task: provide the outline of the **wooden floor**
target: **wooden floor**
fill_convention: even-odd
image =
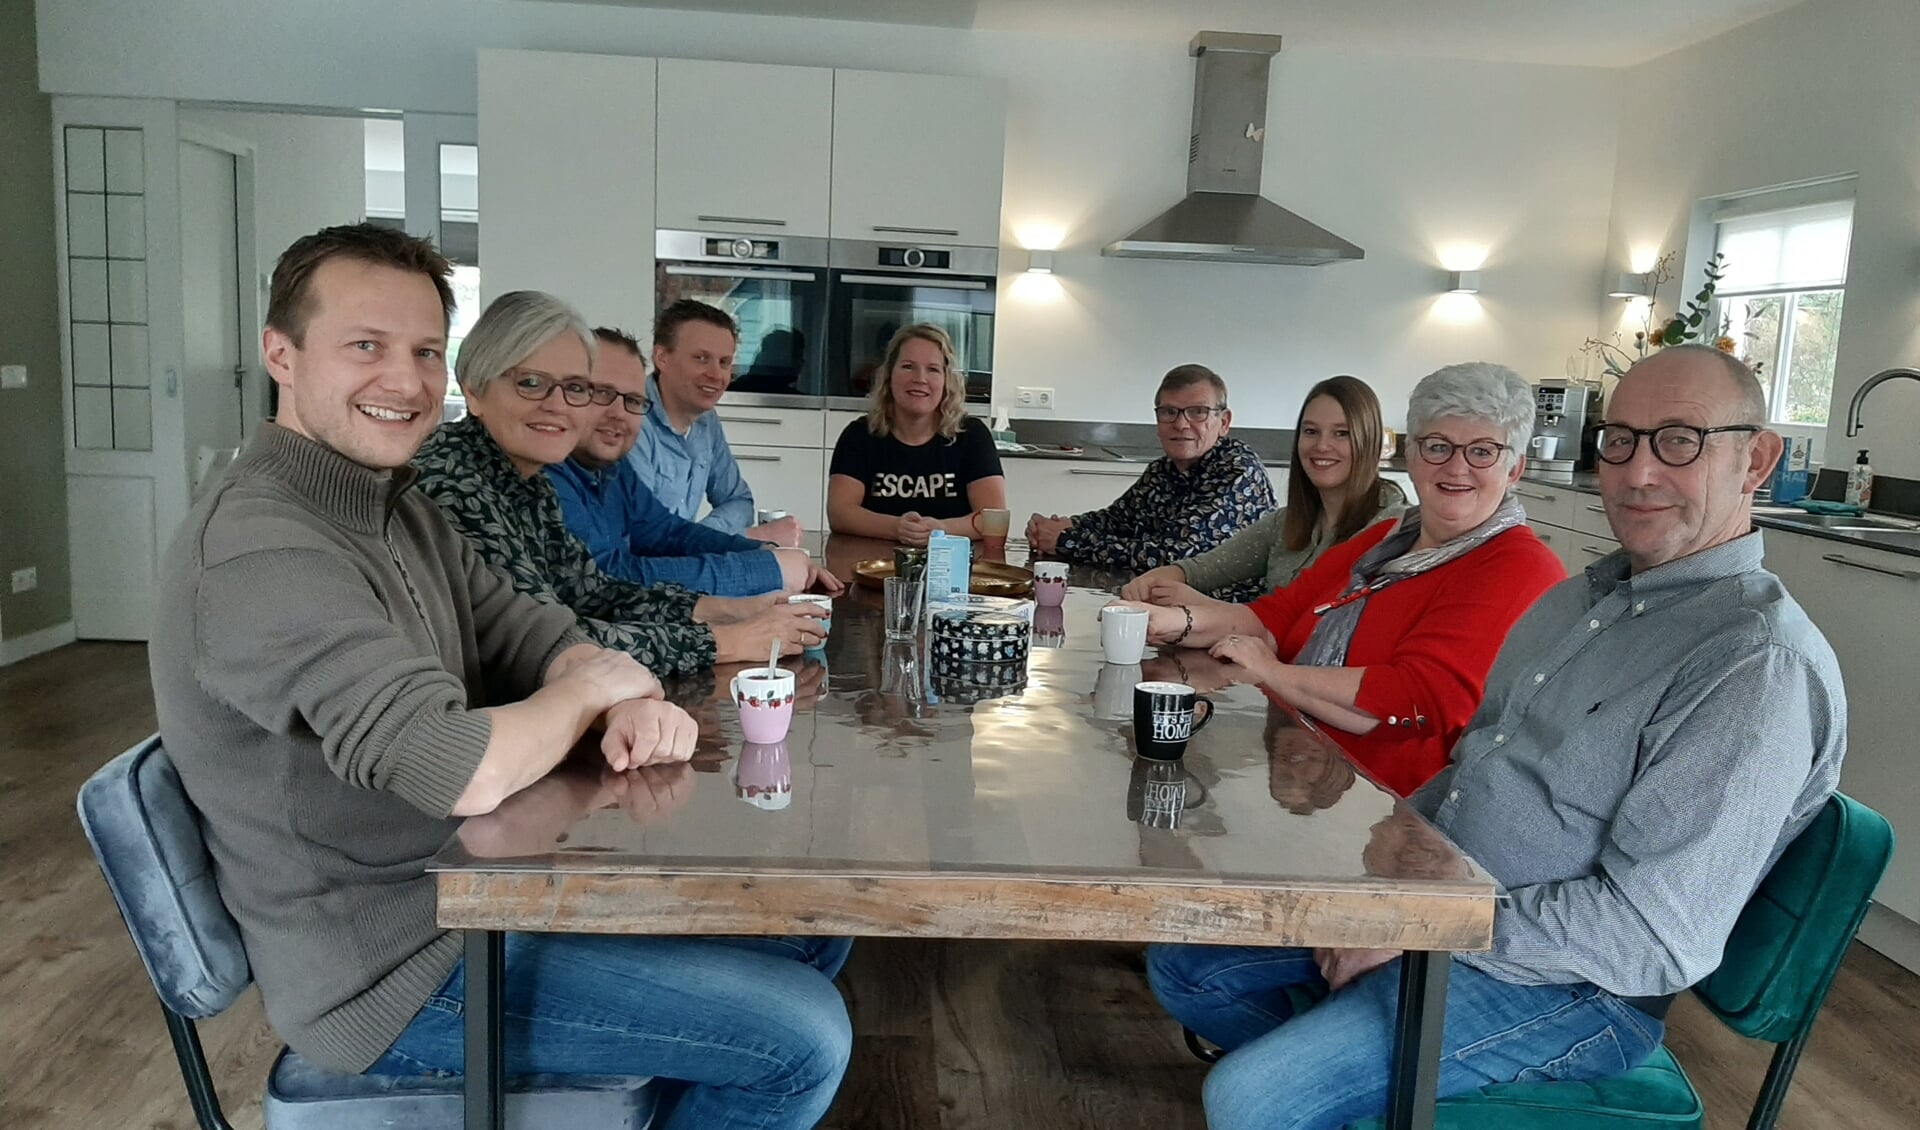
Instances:
[[[188,1130],[193,1124],[154,997],[73,816],[74,792],[93,769],[155,728],[142,648],[133,645],[79,644],[0,670],[0,1125],[15,1130],[148,1127]],[[827,1125],[843,1128],[1151,1128],[1161,1130],[1204,1126],[1197,1096],[1203,1075],[1143,986],[1137,948],[1108,945],[869,941],[859,943],[843,980],[858,1036],[852,1069]],[[1787,1104],[1783,1127],[1906,1130],[1920,1125],[1920,980],[1857,945],[1838,980]],[[1668,1041],[1706,1097],[1714,1130],[1741,1127],[1771,1050],[1729,1034],[1688,999],[1675,1010]],[[258,1094],[277,1045],[252,994],[201,1031],[232,1123],[243,1130],[260,1126]]]

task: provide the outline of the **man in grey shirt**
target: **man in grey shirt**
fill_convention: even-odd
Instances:
[[[1458,956],[1452,969],[1439,1088],[1443,1096],[1505,1081],[1592,1079],[1625,1072],[1658,1047],[1670,997],[1714,971],[1738,914],[1772,863],[1835,789],[1845,748],[1846,713],[1838,665],[1824,638],[1763,564],[1762,535],[1751,527],[1751,499],[1782,451],[1754,375],[1734,358],[1707,347],[1674,347],[1642,361],[1619,383],[1598,438],[1601,497],[1622,549],[1549,591],[1512,630],[1489,678],[1487,695],[1446,770],[1409,800],[1505,887],[1490,952]],[[1155,991],[1179,1020],[1228,1050],[1205,1084],[1210,1127],[1337,1127],[1384,1112],[1398,975],[1395,952],[1156,946],[1148,963]],[[1326,1000],[1296,1015],[1296,1001]]]

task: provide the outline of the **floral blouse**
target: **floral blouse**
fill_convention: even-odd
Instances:
[[[598,645],[628,652],[658,675],[695,670],[713,665],[717,653],[711,630],[690,620],[697,594],[673,584],[645,585],[619,580],[603,572],[584,545],[568,531],[555,490],[545,475],[522,476],[477,418],[471,417],[440,426],[428,439],[413,462],[420,472],[419,485],[486,561],[510,578],[516,589],[539,600],[571,609],[583,631]]]
[[[1235,533],[1278,507],[1266,469],[1251,447],[1226,435],[1185,473],[1176,468],[1170,458],[1157,458],[1121,497],[1106,508],[1074,516],[1057,543],[1057,554],[1070,561],[1137,574],[1212,550]],[[1248,601],[1266,593],[1256,579],[1215,590],[1211,595],[1223,600]]]

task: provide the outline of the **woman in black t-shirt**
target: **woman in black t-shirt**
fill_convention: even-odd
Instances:
[[[972,515],[983,508],[1006,508],[1005,478],[988,428],[965,411],[964,387],[949,337],[937,326],[918,324],[903,328],[890,340],[867,418],[850,423],[835,444],[828,488],[828,520],[833,532],[885,539],[920,547],[937,528],[951,535],[975,537]]]

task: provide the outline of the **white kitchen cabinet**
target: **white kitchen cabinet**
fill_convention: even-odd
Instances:
[[[1564,487],[1549,486],[1523,481],[1512,488],[1514,495],[1520,500],[1531,523],[1542,523],[1571,530],[1578,501],[1596,498]]]
[[[670,229],[816,237],[827,237],[832,160],[834,74],[830,69],[664,58],[658,62],[657,227]]]
[[[824,488],[826,454],[817,447],[805,448],[742,445],[734,443],[732,448],[742,476],[752,491],[756,509],[784,509],[799,518],[804,530],[822,530],[826,528],[824,513]]]
[[[1289,469],[1285,467],[1269,465],[1266,470],[1278,506],[1283,508],[1287,505],[1289,481]]]
[[[823,410],[814,408],[735,406],[723,402],[716,408],[716,416],[722,425],[730,446],[762,446],[818,449],[822,447]]]
[[[1024,527],[1027,516],[1035,513],[1067,517],[1108,506],[1138,480],[1148,464],[1107,461],[1021,458],[1002,458],[1007,484],[1008,503],[1016,527]]]
[[[650,338],[653,307],[655,60],[622,56],[483,49],[478,56],[479,164],[483,303],[511,290],[548,290],[576,306],[591,324],[621,325],[644,341]]]
[[[1004,89],[998,82],[949,76],[838,70],[834,71],[831,231],[833,238],[919,244],[998,246],[1004,155]]]
[[[1767,528],[1764,532],[1767,567],[1774,572],[1824,635],[1839,661],[1848,704],[1848,742],[1840,789],[1885,815],[1894,825],[1897,841],[1894,859],[1875,896],[1882,905],[1912,922],[1920,922],[1920,775],[1913,771],[1913,753],[1920,730],[1920,697],[1910,693],[1914,654],[1920,645],[1920,558]]]

